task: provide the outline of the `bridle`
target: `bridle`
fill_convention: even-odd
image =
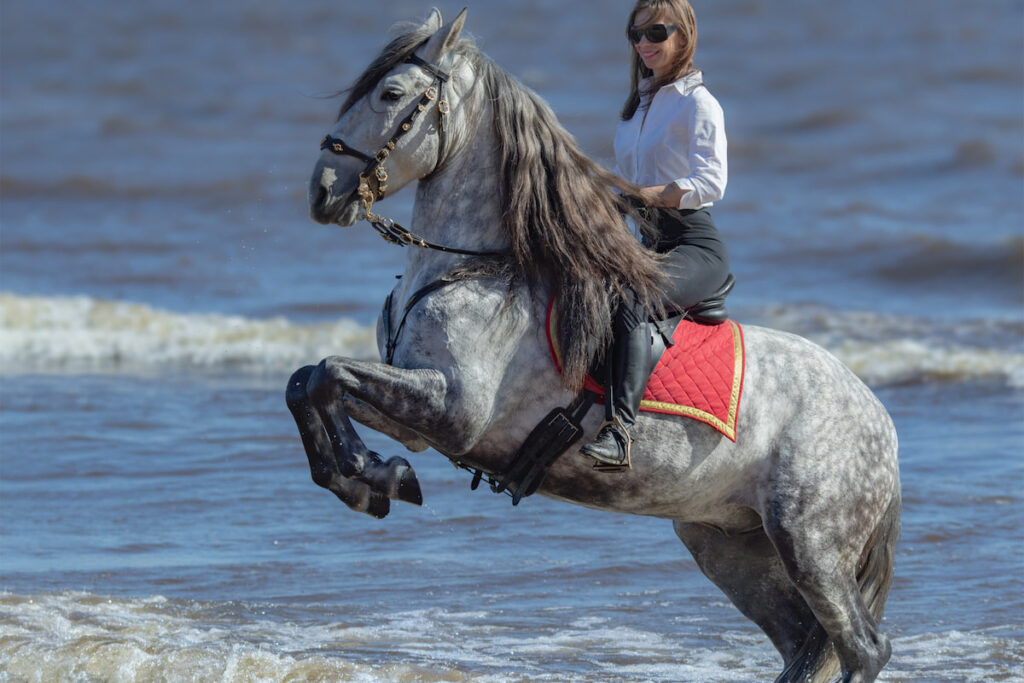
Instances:
[[[509,251],[482,251],[457,248],[430,242],[406,229],[391,219],[372,213],[373,202],[382,200],[387,189],[388,173],[384,165],[400,139],[410,131],[416,118],[435,102],[438,115],[438,156],[433,173],[437,171],[444,158],[446,143],[446,119],[450,112],[450,105],[444,94],[444,89],[450,78],[450,73],[412,53],[404,62],[417,65],[432,75],[434,79],[410,113],[399,123],[395,132],[387,142],[372,156],[349,145],[339,138],[327,134],[321,142],[320,148],[341,156],[351,156],[366,162],[364,170],[360,173],[357,193],[362,203],[363,217],[387,242],[400,246],[414,246],[463,255],[494,257],[506,256]]]

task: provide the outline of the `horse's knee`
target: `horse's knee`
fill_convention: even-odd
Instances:
[[[327,357],[315,366],[310,366],[306,384],[306,392],[308,397],[315,402],[321,404],[327,403],[342,398],[339,393],[338,380],[341,374],[339,365],[336,361],[338,357]]]
[[[287,404],[291,407],[302,401],[306,400],[307,396],[307,386],[310,376],[315,368],[310,365],[301,368],[294,372],[289,379],[286,388],[285,396]]]

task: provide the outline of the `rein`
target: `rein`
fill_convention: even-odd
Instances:
[[[341,156],[351,156],[366,162],[366,166],[359,176],[358,194],[363,206],[363,218],[389,243],[399,246],[412,246],[461,255],[492,257],[508,256],[509,250],[484,251],[458,248],[431,242],[405,228],[393,220],[374,213],[372,209],[374,202],[382,199],[387,189],[388,173],[384,165],[400,139],[410,131],[417,116],[428,108],[435,100],[438,113],[438,156],[434,171],[440,166],[444,157],[446,142],[446,119],[450,111],[450,105],[444,95],[444,88],[451,74],[413,54],[404,61],[417,65],[435,77],[434,81],[426,90],[415,107],[399,124],[394,134],[373,156],[367,154],[328,134],[321,141],[320,148]]]

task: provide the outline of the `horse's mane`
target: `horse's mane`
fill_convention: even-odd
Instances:
[[[643,247],[625,225],[623,216],[631,207],[613,188],[632,194],[638,190],[588,158],[542,99],[488,59],[480,59],[480,75],[494,111],[493,129],[499,145],[502,177],[500,184],[502,223],[521,273],[532,286],[545,282],[551,287],[559,315],[558,335],[562,354],[564,380],[571,387],[581,386],[595,352],[602,352],[610,338],[612,313],[617,298],[629,286],[652,311],[658,306],[662,276],[656,256]]]
[[[453,48],[471,61],[493,114],[491,122],[500,158],[500,207],[503,230],[511,243],[514,277],[527,283],[532,291],[547,284],[554,295],[558,313],[563,379],[569,387],[580,388],[595,354],[603,351],[611,337],[611,321],[615,303],[628,286],[650,310],[658,310],[663,279],[657,256],[643,247],[625,225],[622,215],[632,210],[628,203],[613,187],[628,195],[639,189],[603,168],[583,153],[571,134],[560,124],[550,107],[537,95],[481,53],[471,41],[463,39]],[[431,33],[421,28],[395,37],[348,92],[341,114],[373,89],[378,81],[426,41]]]

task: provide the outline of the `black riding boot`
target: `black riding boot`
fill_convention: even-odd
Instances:
[[[635,421],[651,369],[651,334],[642,307],[621,303],[617,309],[613,325],[614,338],[611,357],[609,361],[612,365],[612,383],[607,389],[606,401],[610,401],[613,413],[612,419],[605,423],[594,440],[580,449],[582,453],[599,461],[594,468],[614,471],[629,467],[631,438],[629,432]]]

